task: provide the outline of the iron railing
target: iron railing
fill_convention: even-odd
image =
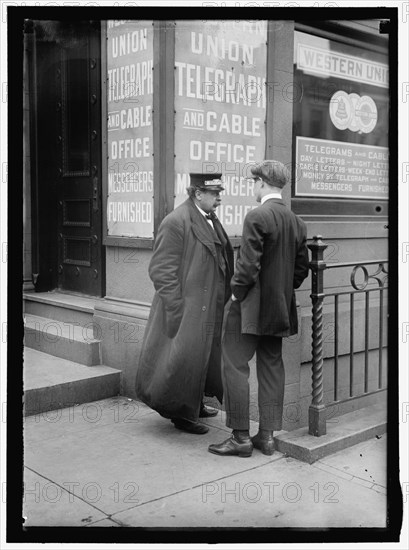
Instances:
[[[324,252],[327,246],[322,240],[322,236],[313,236],[313,242],[307,246],[312,251],[312,260],[309,265],[312,273],[312,401],[309,410],[309,434],[316,436],[326,435],[326,428],[327,408],[364,395],[368,395],[385,390],[382,386],[383,372],[383,348],[384,336],[383,332],[384,304],[384,293],[387,287],[387,260],[379,260],[343,263],[327,265],[324,259]],[[324,299],[333,298],[334,306],[334,348],[333,352],[334,368],[334,401],[324,403],[324,356],[323,349],[324,333],[323,329],[324,309]],[[349,295],[350,310],[349,327],[349,395],[344,399],[339,399],[339,307],[340,297]],[[364,361],[364,392],[359,394],[354,394],[354,378],[356,373],[354,361],[355,357],[354,345],[355,299],[359,294],[365,296]],[[379,292],[378,366],[377,389],[369,392],[369,313],[370,297]],[[353,267],[350,277],[350,282],[353,290],[337,292],[325,292],[324,281],[324,272],[328,269]],[[376,271],[370,274],[366,266],[378,265]],[[379,285],[374,288],[367,288],[370,279]],[[359,272],[363,277],[363,281],[358,283],[357,276]]]

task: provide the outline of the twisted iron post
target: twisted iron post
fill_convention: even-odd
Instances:
[[[323,277],[326,264],[323,259],[323,255],[327,245],[322,241],[322,237],[319,235],[313,237],[313,242],[307,246],[312,251],[312,259],[310,266],[312,273],[312,291],[311,295],[312,303],[312,400],[309,410],[309,435],[321,436],[326,434],[326,410],[323,400],[323,318],[324,284]]]

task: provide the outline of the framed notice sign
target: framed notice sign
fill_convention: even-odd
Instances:
[[[264,158],[265,148],[267,21],[177,21],[175,35],[175,207],[187,198],[186,189],[190,185],[189,172],[222,173],[225,191],[222,195],[222,205],[218,208],[217,213],[229,235],[241,234],[242,223],[247,212],[254,207],[253,184],[248,178],[250,166]]]
[[[112,20],[107,22],[107,83],[108,171],[107,223],[108,235],[130,237],[153,237],[153,142],[152,119],[153,79],[153,30],[152,21]]]
[[[344,198],[388,199],[388,161],[389,155],[388,148],[325,140],[297,137],[296,146],[296,155],[297,161],[295,183],[297,196],[333,197]]]

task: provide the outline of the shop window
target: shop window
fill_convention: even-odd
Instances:
[[[265,125],[266,113],[267,21],[176,21],[175,36],[175,207],[187,199],[186,190],[190,183],[189,172],[222,173],[225,190],[222,203],[217,213],[229,236],[240,235],[245,214],[255,206],[252,191],[253,182],[248,179],[250,166],[264,157],[266,145]]]
[[[107,206],[107,236],[112,237],[153,238],[154,228],[153,201],[153,145],[152,114],[153,92],[153,30],[152,21],[132,20],[107,21],[107,88],[106,92],[107,104],[107,155],[108,159]]]
[[[343,42],[341,38],[330,39],[300,31],[295,31],[294,76],[297,99],[294,103],[294,113],[293,130],[294,134],[292,206],[294,211],[305,216],[343,215],[386,216],[389,191],[388,164],[389,77],[387,52],[374,51],[366,47],[365,43],[360,47]]]

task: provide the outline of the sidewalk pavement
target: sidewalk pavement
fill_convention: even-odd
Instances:
[[[225,427],[225,412],[219,411],[219,416],[203,421],[211,427],[206,435],[193,435],[176,430],[172,423],[139,402],[120,396],[30,416],[25,419],[24,438],[25,445],[23,514],[26,526],[58,526],[182,528],[221,527],[293,528],[302,527],[320,528],[335,527],[386,527],[387,515],[386,482],[386,435],[379,436],[322,459],[310,465],[277,453],[268,457],[255,450],[250,458],[222,457],[207,452],[209,443],[219,443],[229,436],[230,430]],[[251,422],[251,435],[257,432],[257,423]]]

